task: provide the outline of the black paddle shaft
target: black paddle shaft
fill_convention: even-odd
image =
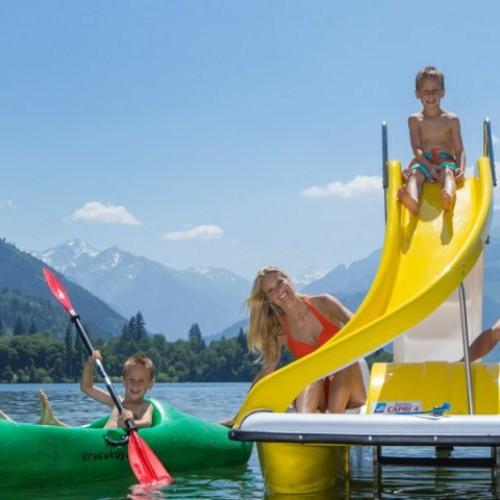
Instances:
[[[109,393],[120,413],[121,414],[124,408],[102,364],[100,360],[96,358],[95,363],[100,374],[104,380],[106,386]],[[71,316],[71,320],[75,325],[76,329],[79,334],[81,339],[85,346],[89,355],[93,354],[94,350],[89,338],[84,329],[81,323],[78,315]],[[135,428],[128,418],[125,422],[128,431],[135,429]]]

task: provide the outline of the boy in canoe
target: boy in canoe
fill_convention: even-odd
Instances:
[[[128,358],[124,364],[122,380],[125,390],[125,396],[122,402],[124,409],[120,415],[109,393],[93,384],[93,370],[96,359],[101,359],[100,351],[94,351],[93,355],[89,356],[83,371],[80,387],[83,392],[95,400],[111,407],[112,412],[104,428],[117,427],[125,428],[125,421],[129,419],[136,428],[152,426],[153,406],[143,399],[154,384],[155,370],[152,360],[143,354],[138,353]]]
[[[125,390],[125,396],[122,400],[123,412],[119,413],[109,393],[93,384],[93,370],[96,359],[101,359],[100,351],[94,351],[93,355],[89,356],[82,373],[80,387],[83,392],[95,400],[111,407],[112,411],[110,416],[104,427],[109,428],[118,427],[125,428],[125,421],[129,419],[135,428],[148,427],[152,425],[153,406],[144,399],[148,390],[154,386],[155,368],[152,360],[143,354],[138,353],[128,358],[124,365],[122,379]],[[39,423],[43,425],[50,425],[67,427],[69,426],[54,416],[46,394],[40,390],[39,394],[41,405],[41,417]],[[10,417],[0,410],[0,418],[6,420],[13,421]]]
[[[438,182],[442,185],[441,198],[442,207],[446,211],[450,211],[454,205],[456,186],[456,182],[464,177],[466,159],[460,129],[459,117],[439,107],[445,93],[444,78],[443,73],[435,67],[429,66],[420,70],[416,77],[416,97],[422,102],[423,110],[411,115],[408,120],[411,146],[415,157],[403,173],[403,179],[408,182],[398,190],[398,199],[416,217],[419,213],[419,203],[421,196],[424,182]]]

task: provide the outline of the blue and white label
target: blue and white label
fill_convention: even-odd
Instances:
[[[422,406],[420,401],[391,401],[389,402],[377,402],[372,405],[372,413],[377,414],[398,414],[413,413],[417,413],[422,411]]]

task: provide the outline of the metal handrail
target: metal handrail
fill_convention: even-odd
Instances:
[[[459,297],[461,318],[462,336],[464,355],[464,362],[467,391],[467,395],[469,414],[474,414],[473,392],[472,381],[472,374],[469,349],[469,332],[467,315],[465,289],[463,282],[458,289]],[[493,185],[496,186],[496,174],[493,150],[493,145],[491,128],[491,124],[489,118],[485,118],[483,125],[483,156],[487,156],[490,161],[490,166],[492,175]]]
[[[466,301],[465,288],[462,282],[458,288],[459,298],[461,321],[462,336],[464,355],[464,362],[466,381],[467,394],[468,410],[471,415],[475,413],[474,406],[471,363],[469,353],[469,333]]]
[[[385,220],[387,220],[387,197],[386,195],[388,187],[388,141],[387,124],[384,120],[382,123],[382,178],[384,193],[384,210]]]
[[[492,136],[490,118],[486,117],[483,123],[483,156],[488,156],[490,160],[490,164],[492,175],[493,182],[493,186],[497,186],[496,171],[494,158],[493,147],[493,143]]]

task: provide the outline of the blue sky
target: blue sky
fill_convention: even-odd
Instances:
[[[408,163],[410,156],[406,117],[420,108],[413,91],[415,73],[424,65],[436,65],[445,73],[447,93],[442,106],[459,115],[469,164],[473,165],[482,150],[482,120],[490,116],[497,148],[500,128],[500,70],[498,66],[500,3],[496,0],[461,3],[445,2],[282,0],[163,0],[131,1],[3,0],[0,4],[0,236],[23,250],[44,250],[78,237],[100,250],[114,245],[177,269],[195,266],[222,266],[251,279],[259,267],[274,263],[296,276],[309,267],[328,268],[362,258],[383,244],[384,219],[381,183],[381,121],[388,122],[390,156]]]

